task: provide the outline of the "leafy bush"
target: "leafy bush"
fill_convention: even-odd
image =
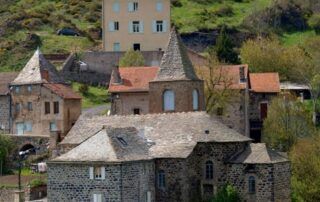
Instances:
[[[221,189],[220,189],[210,202],[237,202],[241,201],[240,195],[234,187],[230,185],[226,185]]]
[[[308,21],[308,25],[314,29],[317,34],[320,34],[320,14],[316,14],[312,15]]]
[[[89,88],[87,84],[81,84],[79,88],[79,92],[84,95],[87,95],[89,91]]]
[[[33,188],[45,185],[47,184],[46,181],[43,180],[39,178],[35,179],[34,179],[29,182],[31,183],[29,183],[32,188]]]
[[[0,163],[0,168],[3,168],[3,170],[0,170],[0,175],[3,175],[1,174],[6,173],[8,168],[7,169],[6,164],[7,158],[10,153],[14,148],[14,145],[12,139],[10,137],[3,135],[0,134]]]
[[[145,60],[144,62],[144,58],[140,51],[135,51],[131,49],[132,50],[127,51],[124,56],[120,59],[119,66],[122,67],[135,67],[144,66]]]

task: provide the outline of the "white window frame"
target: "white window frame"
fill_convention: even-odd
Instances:
[[[54,132],[58,130],[56,122],[53,121],[49,123],[49,126],[50,132]],[[53,128],[53,126],[54,126],[54,127]]]
[[[33,125],[32,122],[26,122],[24,123],[25,127],[24,125],[24,131],[28,132],[32,132]]]
[[[164,20],[153,20],[153,26],[152,24],[153,33],[163,33],[167,32],[167,22]]]
[[[131,33],[143,33],[143,25],[142,21],[132,21],[131,24]]]
[[[193,103],[192,101],[193,105],[193,109],[194,111],[199,110],[199,91],[196,89],[194,89],[192,93]]]
[[[133,2],[128,2],[128,12],[135,12],[139,10],[139,3],[136,1],[131,1]]]
[[[93,202],[103,202],[103,194],[99,193],[94,193],[93,196]]]
[[[101,166],[96,166],[94,167],[89,167],[89,173],[90,179],[100,180],[104,180],[105,178],[105,167]],[[95,169],[100,169],[100,172],[101,176],[95,176]]]

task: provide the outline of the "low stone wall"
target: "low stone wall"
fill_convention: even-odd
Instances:
[[[4,188],[0,188],[0,202],[9,202],[14,201],[14,193],[15,189]]]

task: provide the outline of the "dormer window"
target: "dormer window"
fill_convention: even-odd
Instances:
[[[173,91],[171,90],[165,90],[163,94],[163,105],[164,111],[174,111],[175,109],[175,95]]]

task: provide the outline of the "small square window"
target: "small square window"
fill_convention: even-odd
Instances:
[[[133,50],[136,51],[140,51],[141,48],[139,43],[135,43],[134,45],[133,43]]]
[[[57,127],[55,122],[50,122],[50,131],[53,132],[57,131]]]
[[[138,108],[134,108],[133,111],[134,115],[140,115],[140,109]]]
[[[28,102],[27,107],[28,107],[28,111],[33,111],[33,109],[32,102]]]
[[[27,86],[28,92],[32,92],[32,86],[30,85],[28,87]]]
[[[21,87],[17,86],[15,87],[15,91],[17,94],[20,93],[20,88]]]

